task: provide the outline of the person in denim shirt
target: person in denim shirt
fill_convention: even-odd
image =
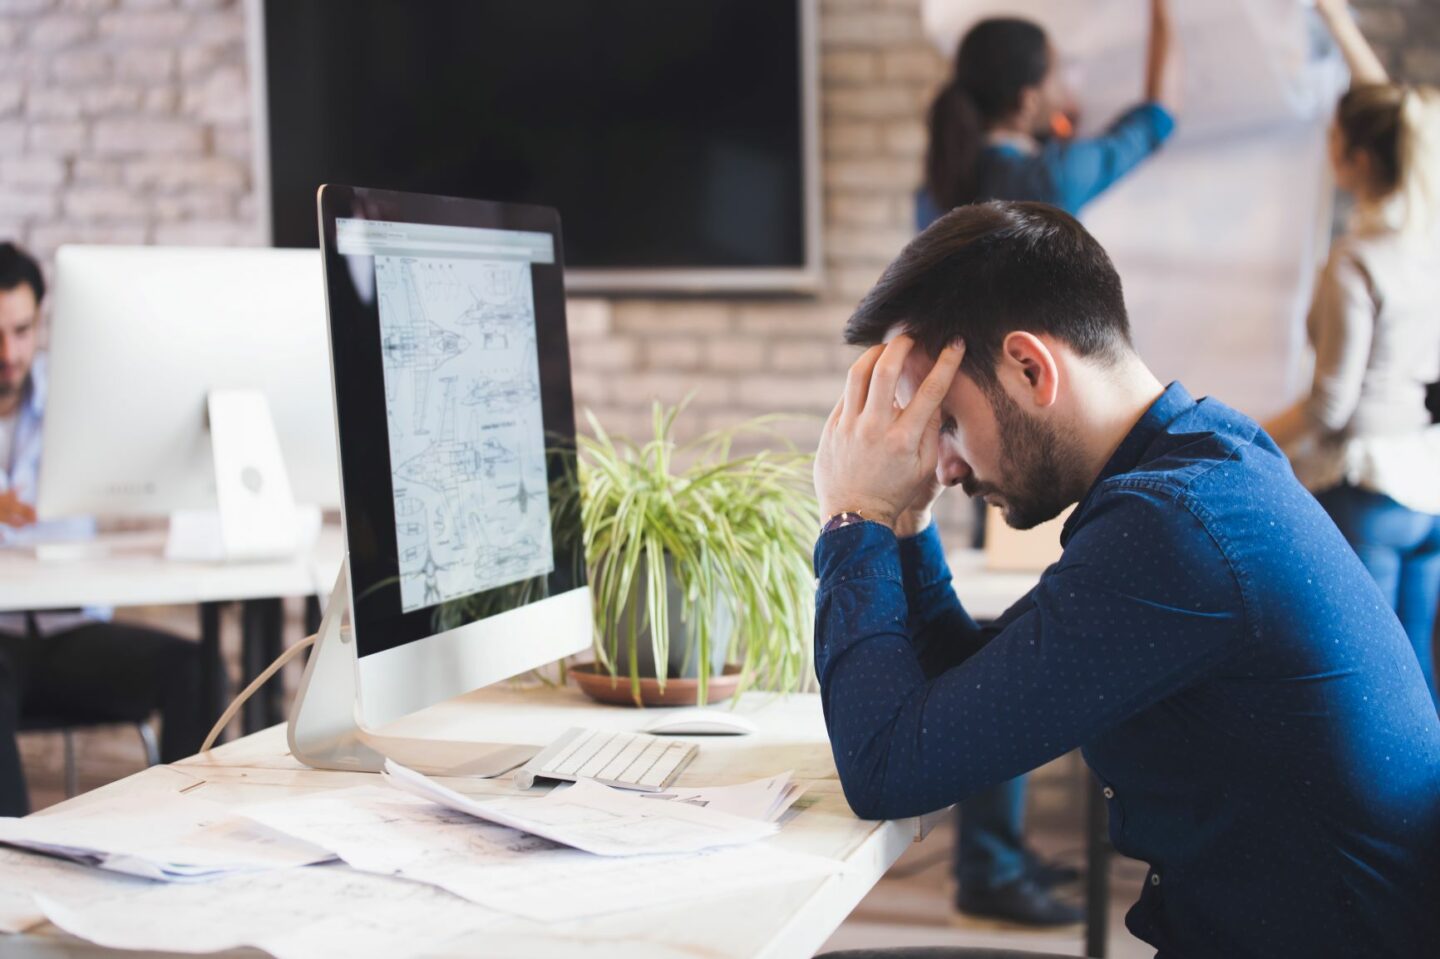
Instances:
[[[1154,0],[1144,97],[1098,136],[1079,138],[1066,135],[1073,128],[1074,100],[1057,65],[1058,56],[1042,27],[1023,19],[995,18],[982,21],[968,31],[958,47],[953,75],[937,95],[930,110],[924,186],[917,192],[916,227],[922,231],[946,211],[964,204],[996,199],[1044,201],[1075,214],[1157,150],[1174,131],[1178,88],[1168,7],[1162,0]],[[1023,843],[1024,777],[976,795],[960,805],[953,870],[957,885],[956,905],[962,912],[1029,925],[1052,926],[1080,921],[1081,910],[1054,897],[1050,889],[1076,876],[1074,871],[1040,861]],[[983,545],[984,505],[976,500],[973,545]]]
[[[1440,725],[1404,630],[1358,557],[1258,423],[1211,398],[1194,400],[1178,382],[1163,387],[1132,347],[1120,280],[1103,249],[1072,216],[1043,204],[997,202],[958,208],[917,237],[887,269],[848,322],[846,339],[870,347],[854,365],[816,451],[815,484],[824,522],[814,553],[817,576],[815,660],[833,756],[846,799],[862,818],[895,818],[936,810],[1078,748],[1103,785],[1115,848],[1148,864],[1143,891],[1126,924],[1163,957],[1418,957],[1434,954],[1440,924]],[[987,628],[976,624],[957,597],[931,517],[934,499],[950,485],[988,500],[1016,528],[1032,528],[1076,504],[1061,533],[1063,552],[1030,592]]]

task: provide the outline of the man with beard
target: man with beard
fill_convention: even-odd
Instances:
[[[1211,399],[1194,400],[1179,383],[1163,387],[1132,348],[1119,278],[1103,249],[1070,215],[1041,203],[994,203],[955,209],[922,233],[891,264],[848,322],[847,340],[871,347],[855,364],[820,442],[814,473],[825,526],[817,544],[816,662],[834,758],[850,806],[864,818],[905,817],[936,810],[1079,747],[1103,784],[1115,848],[1150,865],[1142,895],[1126,922],[1163,956],[1420,956],[1440,938],[1440,726],[1400,624],[1338,530],[1295,479],[1283,455],[1253,421]],[[1027,529],[1078,503],[1061,536],[1064,552],[1031,592],[988,628],[977,627],[956,596],[930,510],[943,488],[957,485],[1001,508],[1009,525]]]
[[[181,759],[198,749],[205,731],[199,711],[199,660],[197,644],[156,630],[108,622],[108,611],[92,609],[0,614],[0,816],[16,816],[28,813],[29,800],[15,737],[22,718],[41,717],[99,723],[139,721],[158,709],[162,717],[161,757],[166,763]],[[38,477],[46,386],[46,357],[38,350],[40,311],[46,284],[35,260],[11,243],[0,243],[0,545],[58,536],[71,537],[93,532],[93,521],[83,517],[37,525],[33,507]],[[97,402],[103,402],[103,385],[96,384]]]

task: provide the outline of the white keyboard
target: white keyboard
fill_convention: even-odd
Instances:
[[[591,779],[613,787],[645,791],[664,790],[699,751],[697,745],[651,735],[609,731],[576,727],[568,730],[515,773],[515,784],[521,788],[529,788],[537,778],[564,780]]]

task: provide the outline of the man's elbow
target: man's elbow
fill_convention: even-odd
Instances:
[[[870,820],[881,820],[894,817],[886,794],[884,773],[880,766],[864,752],[844,754],[837,747],[833,752],[838,777],[847,803],[858,818]]]
[[[904,817],[892,808],[895,804],[884,795],[883,791],[841,776],[842,789],[848,804],[855,815],[862,820],[883,820]]]
[[[930,811],[917,806],[917,790],[904,787],[896,777],[888,776],[880,764],[860,761],[841,762],[837,755],[837,769],[846,801],[856,816],[865,820],[882,820],[906,818]]]

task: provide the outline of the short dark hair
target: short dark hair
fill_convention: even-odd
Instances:
[[[13,242],[0,242],[0,290],[7,291],[15,289],[23,283],[29,285],[38,304],[44,298],[46,287],[42,272],[37,261]]]
[[[1133,348],[1120,278],[1104,249],[1076,219],[1059,209],[1043,203],[995,201],[958,208],[941,217],[905,247],[858,306],[846,325],[846,342],[868,346],[880,343],[896,325],[909,334],[932,356],[957,339],[966,341],[964,370],[982,386],[994,386],[997,360],[1006,335],[1017,330],[1054,336],[1085,356],[1113,362]]]

